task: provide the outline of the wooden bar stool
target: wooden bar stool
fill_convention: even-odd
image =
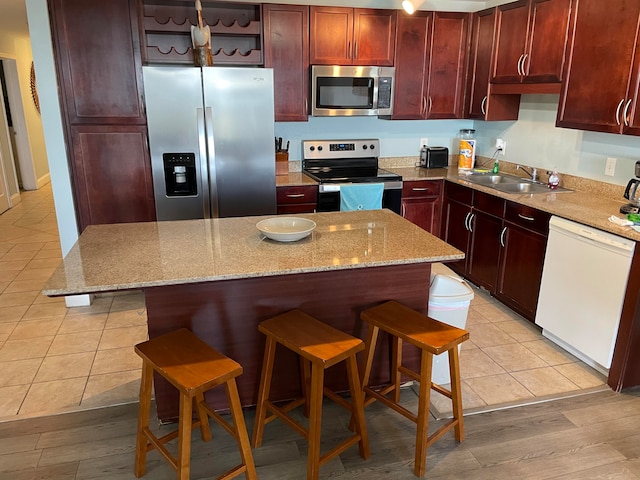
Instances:
[[[140,403],[137,434],[135,468],[134,473],[137,478],[145,474],[147,452],[156,449],[176,471],[178,480],[189,480],[190,464],[191,432],[194,427],[200,426],[202,439],[208,442],[211,438],[211,431],[209,425],[209,416],[217,422],[237,440],[243,463],[218,477],[219,480],[233,478],[243,473],[251,480],[257,477],[235,379],[243,370],[241,365],[210,347],[187,329],[180,329],[136,345],[134,350],[143,360],[142,378],[140,390]],[[153,377],[154,370],[180,391],[179,423],[177,430],[159,438],[150,431],[149,422]],[[228,422],[204,402],[204,392],[220,384],[225,386],[233,421],[233,425]],[[178,437],[178,453],[176,458],[167,449],[164,444]],[[194,398],[199,419],[192,422],[192,410]]]
[[[359,451],[362,458],[367,459],[370,453],[363,409],[363,397],[356,358],[356,353],[364,349],[364,342],[315,319],[299,310],[293,310],[260,323],[258,330],[266,335],[266,342],[252,442],[254,448],[260,447],[265,424],[278,417],[308,440],[308,454],[307,479],[318,479],[319,467],[354,444],[359,442]],[[298,354],[301,360],[303,398],[293,400],[286,405],[278,407],[268,400],[273,370],[276,347],[278,343]],[[320,456],[321,423],[323,395],[327,396],[350,411],[353,419],[356,433],[325,454]],[[346,362],[351,398],[351,403],[324,387],[324,370],[343,361]],[[309,418],[309,428],[305,428],[287,414],[292,410],[304,403],[305,413]],[[273,414],[267,417],[267,410]]]
[[[425,475],[427,448],[451,429],[454,429],[456,440],[460,442],[464,439],[463,416],[459,369],[459,358],[458,345],[469,338],[469,333],[464,330],[445,324],[417,312],[395,301],[390,301],[360,313],[361,319],[369,324],[364,357],[361,366],[361,375],[364,387],[366,406],[378,400],[417,424],[414,474],[419,477]],[[391,384],[377,392],[368,385],[378,334],[380,329],[392,335],[391,374]],[[428,436],[428,422],[431,388],[452,400],[453,419]],[[420,382],[418,412],[417,416],[399,404],[400,393],[401,373]],[[452,389],[448,390],[431,381],[433,356],[449,351],[449,367]],[[402,341],[410,342],[421,350],[420,372],[416,373],[402,365]]]

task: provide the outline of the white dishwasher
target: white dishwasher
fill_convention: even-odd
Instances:
[[[549,233],[535,323],[543,328],[543,335],[561,346],[605,375],[610,368],[635,242],[621,237],[554,216],[550,221]]]

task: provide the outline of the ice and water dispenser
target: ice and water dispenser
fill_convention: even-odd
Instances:
[[[163,153],[163,160],[166,191],[167,197],[193,196],[197,195],[197,178],[195,158],[195,153]]]

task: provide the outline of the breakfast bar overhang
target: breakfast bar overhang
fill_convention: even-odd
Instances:
[[[50,296],[103,293],[139,289],[144,291],[150,338],[185,326],[210,345],[241,364],[245,372],[237,379],[241,400],[244,406],[255,405],[265,340],[256,327],[261,321],[286,311],[298,308],[326,323],[360,338],[365,336],[359,316],[361,311],[386,300],[394,299],[422,313],[427,314],[431,263],[453,261],[465,258],[463,253],[389,210],[320,213],[299,215],[315,222],[317,226],[309,236],[296,242],[278,242],[264,237],[255,226],[263,217],[246,217],[88,226],[43,289],[43,293]],[[277,382],[272,385],[272,398],[284,400],[296,396],[299,390],[297,359],[283,351],[276,364]],[[155,395],[159,419],[166,421],[177,417],[178,395],[161,379],[156,378]],[[329,372],[327,376],[328,387],[340,390],[347,382],[343,371]],[[382,383],[389,379],[386,361],[380,359],[372,378]],[[225,406],[221,393],[213,391],[206,398],[215,407]],[[413,352],[408,348],[405,358],[409,359]],[[388,349],[386,342],[379,342],[382,349]]]

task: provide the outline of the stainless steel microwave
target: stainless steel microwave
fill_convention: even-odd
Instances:
[[[395,73],[395,67],[363,66],[336,66],[316,65],[311,68],[312,102],[312,116],[364,116],[391,115],[393,110],[393,97]]]

